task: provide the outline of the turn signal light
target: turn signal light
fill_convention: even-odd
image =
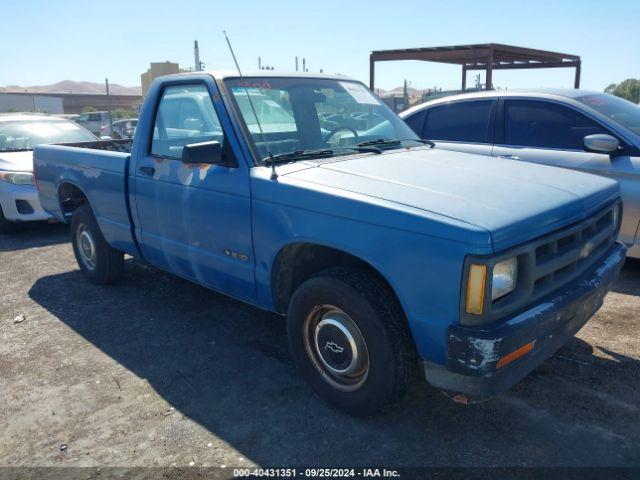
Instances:
[[[487,268],[486,265],[481,265],[474,264],[470,265],[467,288],[466,303],[466,313],[481,315],[483,311]]]
[[[501,368],[521,357],[533,350],[534,345],[536,341],[532,341],[522,346],[516,350],[510,353],[499,359],[496,365],[497,369]]]

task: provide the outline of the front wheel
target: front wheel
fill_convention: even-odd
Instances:
[[[306,381],[321,398],[352,415],[365,416],[372,414],[402,396],[410,380],[415,360],[414,349],[403,314],[395,298],[386,285],[372,275],[364,271],[337,268],[324,271],[301,284],[294,294],[289,307],[287,324],[290,347],[295,361]]]
[[[124,254],[108,245],[101,232],[99,226],[91,209],[88,205],[81,205],[73,214],[71,221],[71,231],[73,251],[80,268],[92,283],[103,285],[112,283],[117,280],[123,270],[124,260]]]

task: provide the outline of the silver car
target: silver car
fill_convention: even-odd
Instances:
[[[433,140],[441,148],[568,168],[610,177],[618,181],[621,188],[624,206],[620,238],[628,247],[628,256],[640,258],[640,106],[608,94],[578,90],[529,90],[525,91],[490,91],[446,97],[418,105],[400,114],[413,130],[423,138]]]
[[[100,128],[99,137],[109,137],[113,139],[132,139],[134,135],[137,124],[137,119],[132,118],[130,119],[126,119],[118,120],[113,122],[113,131],[110,124],[104,125]]]
[[[15,222],[46,220],[51,216],[42,209],[39,201],[33,173],[33,147],[37,144],[61,143],[99,140],[93,134],[84,128],[68,120],[52,116],[32,114],[0,114],[0,233],[10,231]]]
[[[101,127],[109,123],[109,115],[110,115],[108,111],[97,111],[95,112],[90,112],[84,113],[74,119],[75,122],[84,127],[96,135],[99,135]]]

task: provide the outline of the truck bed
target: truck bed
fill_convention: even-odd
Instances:
[[[107,241],[115,247],[129,253],[135,254],[136,250],[131,227],[131,214],[128,202],[128,193],[129,189],[128,172],[132,140],[111,140],[38,146],[34,147],[34,169],[43,208],[53,214],[55,218],[63,222],[68,222],[70,209],[66,208],[66,204],[73,204],[78,196],[85,197],[92,207],[96,218]]]
[[[120,140],[103,140],[88,142],[74,142],[58,144],[64,146],[98,150],[125,153],[130,153],[133,140],[131,139],[124,139]]]

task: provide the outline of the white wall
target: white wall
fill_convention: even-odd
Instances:
[[[53,97],[38,95],[4,93],[0,93],[0,112],[7,112],[11,111],[18,112],[43,112],[55,114],[60,114],[64,113],[63,105],[63,101],[61,97]]]

